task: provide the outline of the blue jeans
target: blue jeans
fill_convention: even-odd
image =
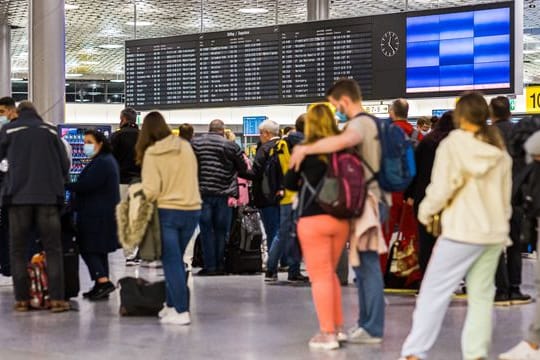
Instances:
[[[167,291],[166,298],[167,306],[175,308],[178,313],[189,311],[188,300],[188,293],[186,281],[186,274],[183,259],[184,253],[189,242],[200,220],[201,211],[187,211],[163,209],[159,209],[159,217],[161,230],[162,244],[162,259]]]
[[[208,271],[224,270],[224,263],[225,247],[231,226],[232,216],[232,210],[228,205],[228,198],[215,196],[203,196],[203,206],[200,221],[201,241],[203,256],[204,268]]]
[[[277,273],[279,260],[283,257],[285,257],[289,269],[288,271],[290,276],[294,276],[300,274],[300,262],[301,260],[299,251],[292,251],[295,244],[291,243],[296,239],[291,239],[291,231],[294,223],[293,220],[292,205],[284,205],[280,207],[280,220],[279,237],[273,241],[269,253],[267,268],[269,272]]]
[[[268,206],[270,207],[261,208],[260,210],[261,216],[265,231],[267,239],[267,248],[269,252],[271,248],[274,241],[276,241],[279,237],[280,210],[280,206]]]
[[[356,276],[356,283],[358,288],[359,306],[360,310],[358,324],[359,327],[364,329],[367,333],[374,337],[383,337],[384,327],[384,314],[385,310],[384,293],[384,284],[379,259],[379,255],[373,251],[367,252],[359,252],[360,260],[360,266],[354,268]]]

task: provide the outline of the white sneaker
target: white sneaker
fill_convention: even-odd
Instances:
[[[342,343],[343,342],[347,342],[348,340],[349,339],[347,334],[343,331],[338,331],[336,337],[337,335],[337,338],[338,342]]]
[[[336,334],[329,334],[319,333],[312,338],[309,342],[309,347],[314,350],[332,350],[339,349],[340,347]]]
[[[157,260],[149,262],[146,261],[142,262],[141,266],[147,268],[152,268],[156,269],[161,268],[163,267],[162,263],[160,260]]]
[[[353,327],[349,332],[348,336],[348,340],[350,343],[365,344],[378,344],[382,343],[382,338],[376,337],[371,336],[369,333],[362,328],[358,327]]]
[[[164,305],[162,309],[158,314],[159,319],[160,318],[164,318],[166,315],[170,314],[168,313],[175,310],[174,307],[168,307],[166,303],[164,303]]]
[[[191,323],[190,316],[189,312],[177,313],[179,312],[173,311],[168,311],[168,313],[160,320],[161,324],[178,325],[188,325]]]
[[[522,341],[517,345],[511,349],[507,352],[499,355],[499,360],[540,360],[540,350],[536,350],[531,347],[526,341]]]

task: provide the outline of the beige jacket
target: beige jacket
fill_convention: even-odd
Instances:
[[[166,138],[157,142],[146,150],[143,161],[142,170],[142,182],[144,193],[149,201],[157,201],[158,208],[167,209],[192,211],[201,209],[201,199],[199,191],[198,178],[198,167],[196,158],[190,144],[186,141],[173,135],[171,135]]]
[[[358,252],[362,252],[373,251],[379,254],[383,254],[388,251],[383,234],[380,221],[378,201],[377,197],[370,191],[368,195],[362,216],[356,219],[352,220],[352,227],[349,257],[349,263],[354,267],[360,265],[360,258]]]
[[[441,219],[442,229],[442,236],[448,239],[465,243],[485,245],[496,244],[510,244],[509,235],[509,221],[511,214],[511,192],[512,182],[511,175],[512,161],[506,151],[476,139],[472,133],[461,130],[455,130],[442,142],[438,148],[432,173],[431,183],[426,190],[426,198],[420,203],[418,218],[420,222],[426,225],[430,223],[432,216],[444,209]]]

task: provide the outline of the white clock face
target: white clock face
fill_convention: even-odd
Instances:
[[[381,41],[381,50],[383,54],[387,57],[391,57],[397,54],[398,51],[400,46],[400,43],[398,35],[395,32],[389,31],[382,36]]]

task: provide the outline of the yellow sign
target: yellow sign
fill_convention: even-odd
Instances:
[[[526,112],[529,113],[540,113],[540,86],[530,86],[526,87]]]

